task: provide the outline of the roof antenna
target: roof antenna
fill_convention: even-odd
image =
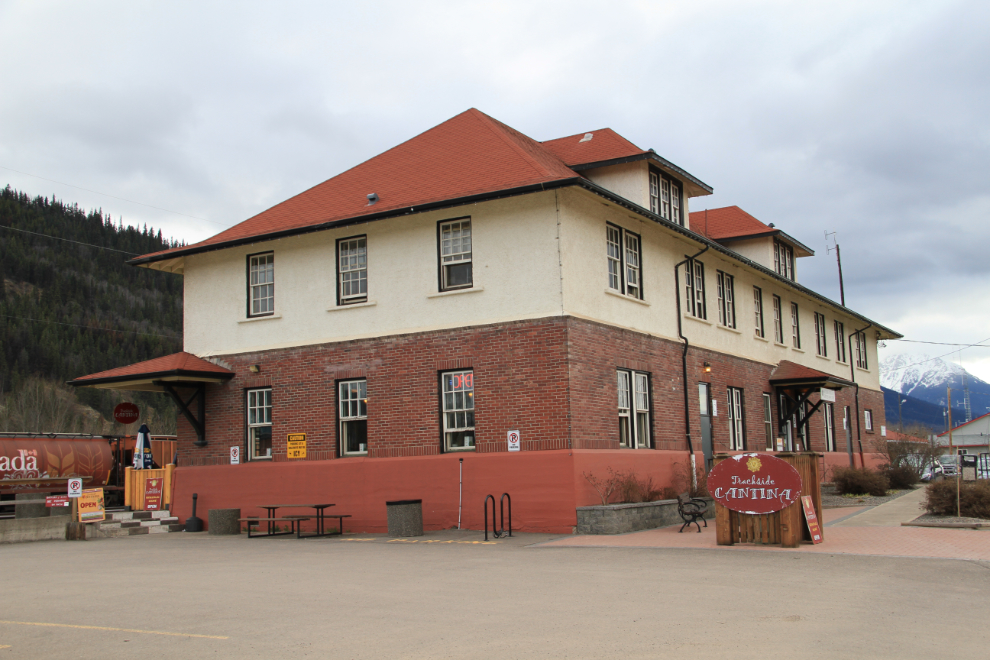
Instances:
[[[367,195],[368,202],[368,206],[374,205],[378,200],[379,202],[379,197],[376,193],[372,193]]]
[[[827,254],[834,250],[836,253],[838,269],[840,292],[840,301],[843,307],[845,307],[843,278],[841,264],[841,254],[839,244],[837,243],[836,232],[828,232],[824,231],[826,242]],[[829,237],[831,236],[834,247],[828,245]]]
[[[593,133],[586,133],[582,139],[578,142],[581,143],[591,141],[593,137]]]

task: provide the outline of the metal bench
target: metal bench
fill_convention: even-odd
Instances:
[[[700,519],[707,528],[707,521],[703,518],[707,510],[707,502],[702,499],[690,497],[688,492],[684,492],[678,496],[678,512],[684,522],[678,533],[682,533],[684,528],[694,524],[698,527],[698,533],[701,533],[701,526],[697,523]]]

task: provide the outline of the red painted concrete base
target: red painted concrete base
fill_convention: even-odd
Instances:
[[[638,476],[651,476],[658,486],[672,486],[690,461],[688,452],[645,450],[553,450],[535,452],[477,454],[473,453],[398,458],[350,458],[341,460],[285,462],[177,468],[174,475],[173,514],[182,520],[191,515],[192,493],[198,493],[198,516],[206,521],[209,508],[240,508],[243,516],[265,515],[258,505],[290,503],[336,503],[331,513],[352,514],[344,529],[349,532],[383,532],[387,530],[385,501],[422,499],[424,528],[431,530],[457,527],[459,458],[463,458],[463,496],[462,529],[483,529],[483,504],[488,493],[498,498],[505,491],[512,497],[514,530],[571,533],[576,523],[575,507],[601,503],[599,498],[583,475],[585,471],[603,478],[609,466],[618,471],[633,470]],[[279,514],[306,514],[303,510],[282,510]],[[696,459],[700,466],[704,461],[699,453]]]

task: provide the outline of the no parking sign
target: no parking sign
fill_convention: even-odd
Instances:
[[[512,452],[521,450],[521,443],[520,434],[518,430],[514,430],[512,431],[508,431],[507,436],[508,447],[508,451]]]
[[[77,498],[81,497],[83,488],[83,482],[81,478],[75,477],[68,479],[67,483],[68,491],[68,497],[73,498]]]

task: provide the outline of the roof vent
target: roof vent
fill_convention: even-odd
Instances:
[[[769,228],[773,228],[775,227],[774,223],[769,223]]]
[[[367,195],[368,202],[368,206],[374,205],[378,200],[379,202],[379,197],[376,193],[372,193]]]
[[[593,133],[586,133],[582,139],[578,142],[581,143],[591,141],[593,137]]]

